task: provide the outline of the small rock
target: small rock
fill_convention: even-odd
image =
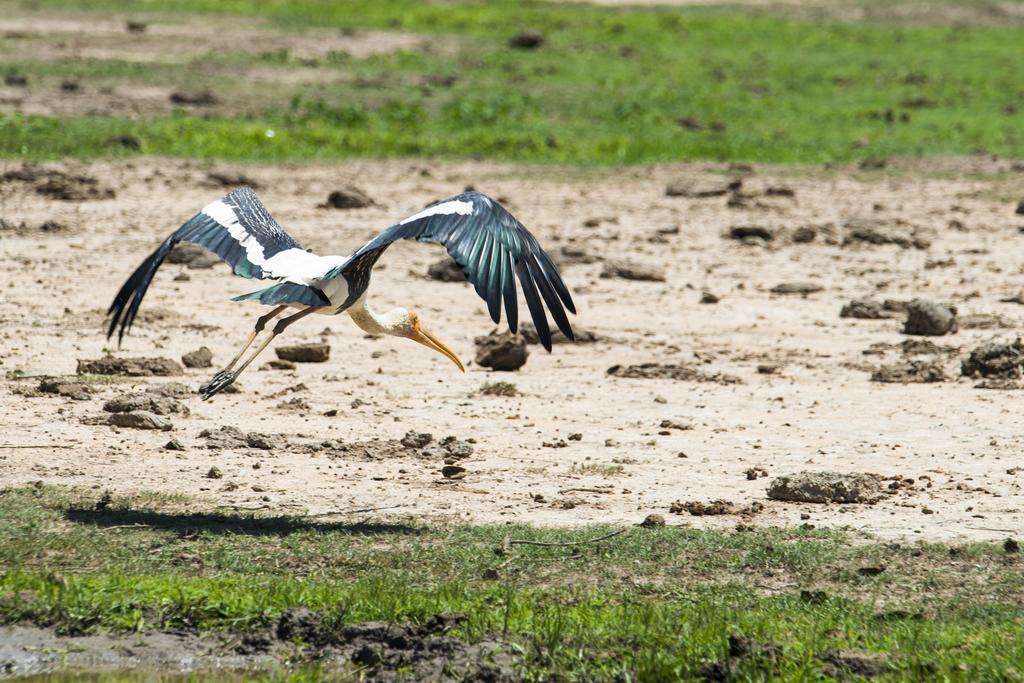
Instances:
[[[670,197],[703,198],[722,196],[739,190],[742,186],[742,179],[704,178],[696,179],[683,179],[669,183],[666,188],[665,194]]]
[[[871,381],[883,383],[929,383],[944,382],[947,378],[942,364],[934,361],[916,360],[908,360],[901,363],[886,365],[878,368],[871,374]]]
[[[166,358],[123,358],[111,356],[107,356],[99,359],[78,359],[77,364],[77,374],[113,375],[146,377],[151,376],[179,376],[184,374],[184,370],[176,361]]]
[[[201,269],[210,268],[220,262],[219,257],[202,247],[193,243],[184,241],[176,244],[167,255],[165,261],[169,263],[186,265],[191,269]]]
[[[748,480],[755,480],[761,477],[768,477],[768,472],[764,467],[760,466],[756,466],[749,468],[745,471],[745,475]]]
[[[400,443],[407,448],[422,448],[430,444],[433,440],[433,435],[429,433],[421,433],[410,430],[405,434]]]
[[[182,362],[186,367],[193,368],[208,368],[212,366],[213,355],[211,351],[208,347],[204,346],[196,350],[185,353],[181,358]]]
[[[477,365],[499,371],[509,371],[516,370],[525,364],[529,353],[526,342],[520,334],[513,335],[507,331],[499,333],[496,329],[486,336],[476,337],[475,342],[477,349],[475,360]]]
[[[824,287],[820,284],[808,282],[789,282],[779,284],[771,288],[770,292],[776,294],[794,294],[807,295],[818,292],[823,291]]]
[[[1004,551],[1011,554],[1020,552],[1020,545],[1018,541],[1012,538],[1007,538],[1003,544]]]
[[[114,413],[128,413],[138,411],[143,411],[163,416],[174,414],[188,415],[189,409],[175,398],[157,395],[150,392],[137,392],[122,395],[107,401],[103,406],[104,411]]]
[[[616,278],[637,281],[666,282],[666,275],[664,269],[656,266],[643,264],[624,259],[606,260],[599,277],[604,278]]]
[[[80,381],[68,380],[57,378],[48,378],[42,380],[38,388],[41,392],[55,394],[76,400],[88,400],[93,392],[92,387]]]
[[[264,364],[260,369],[271,370],[293,370],[297,367],[295,363],[287,360],[273,359]]]
[[[1012,329],[1018,327],[1015,322],[1005,317],[993,314],[981,313],[957,316],[957,324],[960,329]]]
[[[674,514],[679,514],[686,512],[694,516],[707,516],[728,515],[735,514],[735,506],[729,501],[719,499],[706,503],[698,501],[683,502],[677,501],[671,504],[669,511]]]
[[[146,22],[130,20],[126,22],[126,28],[127,32],[135,34],[141,34],[146,32],[148,26]]]
[[[209,91],[204,90],[202,91],[176,91],[171,93],[169,99],[172,103],[177,104],[195,106],[210,106],[218,103],[218,99]]]
[[[967,359],[963,360],[961,364],[961,374],[968,377],[979,378],[995,378],[1012,380],[1024,377],[1024,342],[1019,338],[1012,342],[992,342],[984,344],[971,351]]]
[[[566,245],[561,245],[549,253],[552,260],[559,269],[571,265],[587,265],[595,263],[601,259],[578,246]]]
[[[907,318],[903,330],[905,334],[938,336],[957,332],[958,328],[955,307],[944,305],[921,299],[915,299],[907,304]]]
[[[774,233],[768,227],[752,225],[733,225],[729,231],[729,238],[736,240],[744,240],[752,238],[768,241],[774,240]]]
[[[875,300],[867,299],[861,299],[859,300],[853,300],[843,306],[840,312],[840,318],[869,319],[885,319],[891,317],[891,313],[883,308],[883,304]]]
[[[693,422],[687,419],[663,419],[658,426],[662,429],[671,429],[683,431],[693,430],[695,426]]]
[[[238,187],[247,186],[253,189],[259,189],[259,183],[240,171],[224,170],[222,171],[212,171],[207,174],[202,184],[207,186],[216,187]]]
[[[66,79],[61,81],[60,88],[61,91],[67,93],[77,93],[81,91],[81,86],[79,81],[71,79]]]
[[[720,302],[720,297],[711,292],[707,290],[701,292],[701,297],[699,303],[702,304],[716,304]]]
[[[810,226],[801,226],[794,231],[791,238],[794,243],[809,243],[814,241],[817,236],[817,228]]]
[[[139,410],[125,413],[114,413],[109,416],[108,424],[119,427],[146,430],[155,430],[168,431],[172,429],[172,424],[165,418],[147,411]]]
[[[447,479],[461,479],[465,477],[467,472],[466,468],[456,465],[446,465],[441,471],[443,477]]]
[[[845,226],[849,231],[844,240],[843,244],[864,243],[875,245],[881,245],[894,244],[904,249],[910,248],[927,249],[930,245],[930,241],[917,235],[913,232],[895,228],[881,221],[873,219],[855,219],[847,222]]]
[[[185,451],[186,447],[177,439],[172,439],[164,445],[164,450],[177,451]]]
[[[805,471],[797,474],[778,477],[770,483],[767,495],[770,499],[784,501],[818,503],[874,503],[883,496],[882,480],[878,475],[862,473],[812,472]]]
[[[464,273],[455,261],[449,257],[445,257],[429,266],[427,272],[427,277],[432,280],[447,282],[465,282],[466,278]]]
[[[216,466],[212,466],[208,471],[205,476],[206,478],[213,479],[221,479],[223,476],[222,471]]]
[[[323,343],[306,343],[294,345],[275,347],[275,352],[279,359],[299,363],[318,363],[325,362],[329,359],[330,353],[330,345]]]
[[[4,84],[13,87],[26,87],[28,84],[28,80],[24,75],[13,72],[8,72],[4,78]]]
[[[526,31],[511,37],[508,42],[509,47],[517,49],[536,49],[544,45],[545,41],[545,37],[541,33],[533,31]]]
[[[666,520],[661,514],[650,514],[638,525],[644,528],[658,528],[666,526]]]
[[[336,190],[330,192],[325,203],[320,208],[346,209],[355,209],[375,206],[375,202],[362,190],[353,186],[347,186],[340,189]]]

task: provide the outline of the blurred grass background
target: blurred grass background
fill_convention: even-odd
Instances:
[[[643,163],[695,159],[801,162],[838,161],[880,156],[987,153],[1018,156],[1024,152],[1024,71],[1018,68],[1024,28],[1017,25],[932,25],[797,19],[733,8],[617,8],[507,1],[453,3],[324,1],[182,0],[35,0],[7,5],[20,11],[75,10],[127,17],[194,12],[259,16],[283,32],[328,27],[347,31],[378,30],[422,33],[427,49],[405,50],[358,59],[339,51],[314,65],[336,77],[328,83],[299,83],[268,90],[262,106],[206,114],[189,109],[132,118],[117,116],[35,116],[9,112],[0,114],[0,156],[33,158],[88,157],[133,153],[257,160],[333,159],[351,157],[466,157],[579,164]],[[180,66],[112,60],[37,61],[4,38],[0,45],[5,72],[129,83],[201,83],[212,92],[226,94],[249,87],[237,68],[251,63],[278,70],[310,65],[285,51],[261,52],[259,45],[238,45],[238,52],[209,54]],[[534,49],[512,48],[510,38],[525,31],[539,33],[544,42]],[[143,143],[138,151],[112,147],[106,141],[128,134]]]

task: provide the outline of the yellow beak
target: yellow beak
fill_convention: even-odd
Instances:
[[[450,359],[462,372],[466,372],[463,364],[456,354],[446,345],[428,331],[423,329],[418,323],[414,323],[412,332],[409,338],[431,349],[440,353]]]

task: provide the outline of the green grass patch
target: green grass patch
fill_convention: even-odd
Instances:
[[[300,606],[319,612],[328,628],[372,620],[422,624],[440,612],[467,615],[456,634],[467,641],[499,638],[517,653],[522,677],[540,680],[676,680],[692,678],[714,663],[734,665],[737,679],[812,680],[829,673],[831,652],[850,648],[881,661],[881,679],[1006,680],[1024,659],[1021,557],[994,546],[883,545],[837,532],[769,529],[740,532],[706,532],[677,527],[654,529],[630,528],[604,540],[588,542],[616,531],[608,526],[556,531],[525,526],[468,526],[390,519],[354,521],[208,510],[180,497],[153,495],[124,497],[42,487],[2,491],[0,500],[0,623],[32,622],[75,635],[98,629],[137,631],[161,629],[240,633],[270,626],[285,609]],[[738,634],[756,644],[755,655],[725,659]]]
[[[793,20],[736,10],[677,8],[611,8],[512,1],[451,3],[387,2],[149,0],[145,2],[36,0],[11,6],[116,11],[130,16],[145,11],[230,13],[268,17],[284,30],[320,27],[414,31],[454,46],[454,50],[406,51],[364,59],[336,57],[318,65],[339,75],[336,84],[268,88],[265,110],[203,116],[188,112],[137,120],[97,117],[50,118],[0,114],[0,155],[40,158],[89,157],[129,153],[104,144],[113,135],[134,134],[144,142],[143,153],[253,160],[336,159],[350,157],[482,157],[515,161],[609,164],[701,159],[806,162],[840,161],[874,156],[988,153],[1024,156],[1024,71],[1016,68],[1024,27],[891,25]],[[188,66],[189,78],[201,77],[205,69],[256,62],[270,68],[290,68],[295,62],[287,53],[259,54],[221,56]],[[134,65],[82,65],[105,80],[145,78]],[[526,28],[543,32],[546,43],[534,51],[510,48],[507,39]],[[171,78],[164,66],[152,66],[152,79]],[[31,55],[18,55],[27,70],[58,67],[31,67]],[[225,88],[244,87],[246,82],[223,78]]]

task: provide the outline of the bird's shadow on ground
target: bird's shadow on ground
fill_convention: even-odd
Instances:
[[[87,508],[68,508],[63,515],[70,522],[107,528],[114,527],[149,529],[171,531],[181,536],[189,536],[200,532],[226,535],[269,536],[285,536],[295,533],[327,533],[357,536],[392,535],[416,535],[422,533],[424,529],[401,523],[366,521],[322,521],[315,518],[292,516],[265,516],[210,512],[182,513],[118,507],[105,509]]]

